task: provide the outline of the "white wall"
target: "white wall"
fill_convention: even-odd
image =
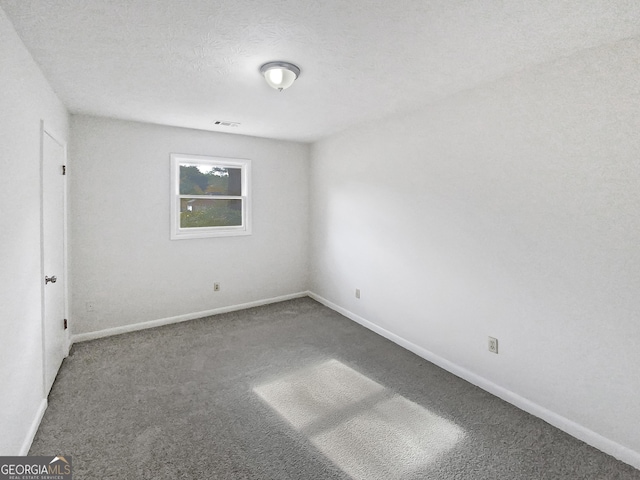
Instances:
[[[0,9],[0,166],[2,173],[0,177],[0,259],[0,423],[0,455],[18,455],[29,445],[44,405],[41,312],[40,175],[40,123],[43,119],[47,127],[63,140],[67,140],[68,122],[66,110],[46,81],[14,30],[4,11]]]
[[[306,291],[308,271],[308,145],[295,143],[122,121],[86,116],[71,116],[70,221],[71,330],[74,335],[216,309]],[[252,159],[253,234],[249,236],[178,240],[170,241],[170,153],[183,153]],[[221,282],[221,292],[213,293],[213,282]],[[87,312],[87,302],[94,304],[94,312]]]
[[[327,138],[313,146],[311,169],[311,290],[331,303],[444,360],[454,368],[509,395],[514,394],[561,424],[564,419],[574,423],[566,428],[640,468],[640,368],[640,84],[638,80],[639,39],[581,53],[469,91],[409,115],[391,118]],[[500,355],[487,352],[488,335],[499,338]],[[363,292],[360,301],[353,294],[357,287]]]

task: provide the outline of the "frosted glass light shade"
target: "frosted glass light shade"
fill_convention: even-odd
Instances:
[[[300,69],[296,66],[287,62],[269,62],[261,67],[260,71],[264,76],[267,83],[273,88],[281,91],[290,87],[300,74]]]

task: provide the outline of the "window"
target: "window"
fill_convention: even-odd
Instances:
[[[177,154],[171,154],[172,205],[171,218],[171,239],[181,239],[220,236],[246,235],[251,234],[250,201],[249,193],[250,185],[250,160]]]

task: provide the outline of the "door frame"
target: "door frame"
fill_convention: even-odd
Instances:
[[[45,327],[46,316],[45,307],[45,285],[44,280],[45,274],[44,213],[44,138],[46,134],[63,148],[64,166],[68,165],[68,157],[67,142],[60,139],[65,138],[59,135],[41,120],[40,125],[40,161],[39,165],[40,183],[40,259],[41,309],[41,337],[42,359],[42,386],[43,398],[47,398],[48,394],[46,382],[46,360]],[[67,182],[68,168],[63,179],[63,266],[64,284],[63,288],[64,318],[69,319],[68,290],[69,281],[68,270],[68,217],[67,213],[68,207],[68,187]],[[65,359],[68,355],[71,346],[70,323],[68,320],[67,329],[64,333],[64,340],[63,349]]]

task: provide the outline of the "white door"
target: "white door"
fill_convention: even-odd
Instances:
[[[60,366],[65,356],[66,336],[64,321],[65,315],[65,249],[64,245],[65,199],[65,177],[63,173],[66,157],[65,147],[43,128],[42,133],[42,233],[43,237],[44,303],[43,323],[44,369],[45,395],[49,393]]]

